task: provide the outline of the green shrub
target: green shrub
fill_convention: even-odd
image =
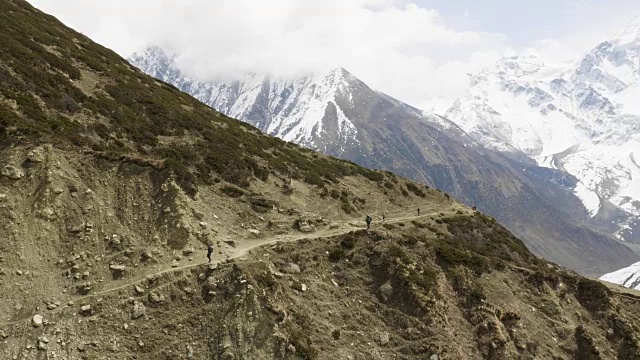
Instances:
[[[479,285],[475,285],[469,292],[467,295],[466,300],[467,306],[471,308],[482,304],[486,301],[486,294],[485,294],[483,289]]]
[[[468,250],[463,248],[459,248],[446,243],[442,243],[435,248],[435,251],[438,263],[445,269],[458,266],[464,266],[479,275],[490,270],[489,263],[487,259]]]
[[[610,306],[611,291],[603,284],[598,281],[592,280],[585,278],[581,278],[577,283],[575,292],[575,296],[579,303],[588,310],[594,312],[607,310]]]
[[[329,261],[334,262],[338,262],[343,259],[346,255],[346,252],[341,248],[335,248],[331,250],[330,249],[328,256]]]
[[[413,183],[407,183],[406,186],[408,190],[412,192],[416,195],[423,198],[426,197],[426,193],[423,190]]]
[[[345,249],[350,250],[354,248],[357,241],[358,240],[354,237],[350,235],[346,235],[340,242],[340,246]]]

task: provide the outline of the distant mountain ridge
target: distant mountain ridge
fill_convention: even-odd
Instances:
[[[501,59],[494,67],[487,68],[472,78],[470,96],[456,101],[445,115],[485,146],[509,153],[524,152],[541,166],[563,170],[575,176],[578,181],[573,191],[581,200],[590,213],[585,220],[607,232],[612,232],[621,240],[640,243],[640,167],[637,160],[640,156],[640,24],[637,19],[610,40],[598,45],[575,64],[557,67],[550,66],[534,57],[513,57]]]
[[[267,133],[325,153],[353,161],[366,167],[389,170],[410,178],[431,184],[494,216],[523,238],[534,252],[577,270],[598,275],[624,266],[639,258],[632,251],[604,235],[578,225],[589,215],[580,201],[570,192],[578,181],[564,171],[539,167],[523,153],[502,153],[493,149],[488,149],[453,122],[439,115],[426,115],[417,109],[372,89],[344,69],[338,68],[329,71],[289,78],[277,78],[252,74],[235,81],[199,81],[184,75],[173,62],[171,57],[158,48],[150,48],[131,57],[130,62],[152,76],[170,83],[223,113],[249,123]]]

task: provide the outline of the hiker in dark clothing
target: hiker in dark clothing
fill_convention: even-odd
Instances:
[[[211,262],[211,255],[213,252],[213,248],[212,244],[208,244],[207,249],[207,254],[208,262]]]
[[[372,217],[369,215],[367,215],[365,220],[367,225],[367,230],[370,229],[370,225],[372,221]]]
[[[420,208],[417,208],[417,215],[420,216]]]

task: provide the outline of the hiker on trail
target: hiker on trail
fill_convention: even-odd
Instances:
[[[382,220],[384,223],[385,219],[385,213],[383,213],[382,216]]]
[[[365,220],[367,225],[367,230],[369,230],[370,229],[370,225],[372,221],[372,217],[369,215],[367,215]]]
[[[211,243],[209,243],[207,247],[207,254],[208,262],[211,262],[211,254],[214,252],[213,247]]]
[[[420,216],[420,208],[417,208],[417,215]]]

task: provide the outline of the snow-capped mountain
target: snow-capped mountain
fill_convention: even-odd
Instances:
[[[130,57],[130,62],[145,72],[173,85],[226,114],[249,123],[270,134],[328,154],[352,161],[366,167],[388,170],[437,187],[495,217],[522,238],[533,252],[586,274],[600,275],[639,260],[638,256],[615,240],[580,224],[588,214],[580,201],[568,189],[576,186],[576,179],[562,170],[541,167],[522,153],[503,153],[483,146],[454,123],[441,116],[424,114],[419,110],[371,88],[342,68],[285,78],[248,74],[232,81],[224,80],[205,81],[196,79],[179,70],[172,56],[168,56],[157,47]]]
[[[633,289],[640,290],[640,262],[632,264],[632,265],[614,272],[606,274],[600,277],[600,279],[609,282]]]
[[[640,242],[640,115],[640,20],[631,24],[612,39],[600,44],[574,65],[550,66],[533,57],[515,57],[503,58],[494,66],[472,77],[470,96],[456,101],[445,115],[485,146],[512,154],[522,152],[542,166],[566,171],[576,177],[578,181],[573,190],[590,214],[587,221],[609,231],[613,231],[620,240]]]
[[[346,113],[355,109],[353,95],[363,84],[345,69],[337,68],[294,77],[282,78],[247,73],[241,80],[227,81],[199,81],[184,75],[173,65],[171,57],[158,48],[149,48],[145,52],[133,55],[129,60],[147,73],[172,84],[228,116],[241,119],[269,134],[316,150],[340,154],[348,147],[357,145],[357,128]],[[419,111],[406,106],[408,111],[412,111],[419,115]]]

